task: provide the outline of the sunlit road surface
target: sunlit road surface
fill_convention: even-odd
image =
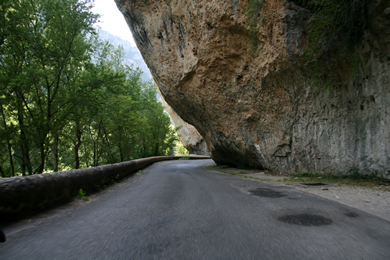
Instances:
[[[0,259],[371,259],[390,259],[390,222],[349,207],[286,187],[277,186],[245,179],[208,170],[202,166],[212,163],[212,160],[194,160],[192,161],[168,161],[155,164],[144,170],[142,175],[137,175],[124,181],[118,186],[112,186],[87,202],[74,203],[32,219],[5,228],[8,241],[0,245]]]

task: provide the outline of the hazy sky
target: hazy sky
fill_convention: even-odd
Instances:
[[[114,0],[95,0],[95,6],[92,11],[101,15],[100,20],[101,22],[97,25],[104,30],[109,32],[112,34],[130,42],[132,46],[135,46],[135,43],[132,37],[132,35],[122,14],[118,9]]]

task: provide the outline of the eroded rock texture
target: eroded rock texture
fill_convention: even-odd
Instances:
[[[127,21],[139,48],[164,98],[180,117],[197,128],[206,141],[213,159],[220,164],[230,163],[263,168],[287,173],[300,172],[344,173],[356,169],[363,173],[377,172],[386,175],[390,169],[390,86],[389,82],[390,60],[389,48],[390,38],[390,12],[389,1],[382,0],[368,1],[368,22],[365,38],[358,51],[360,63],[359,69],[352,69],[349,63],[344,62],[345,57],[317,54],[316,60],[308,61],[304,59],[307,26],[302,18],[303,8],[296,5],[297,1],[269,0],[267,7],[264,11],[261,29],[256,34],[256,47],[254,47],[243,10],[249,1],[236,0],[115,0]]]
[[[166,102],[162,97],[163,104],[171,118],[175,127],[179,127],[177,133],[184,147],[188,150],[190,154],[203,155],[209,155],[207,145],[205,141],[194,126],[191,125],[184,121]]]

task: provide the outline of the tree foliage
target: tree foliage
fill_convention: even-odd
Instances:
[[[92,0],[3,0],[0,9],[0,165],[0,173],[2,177],[25,175],[119,162],[147,156],[164,155],[172,149],[175,139],[170,125],[170,121],[161,104],[157,101],[155,87],[152,82],[142,82],[140,69],[123,65],[123,48],[115,48],[108,42],[99,40],[93,25],[99,17],[91,12]]]

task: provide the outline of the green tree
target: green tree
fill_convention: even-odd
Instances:
[[[30,174],[93,166],[124,161],[142,157],[167,154],[172,149],[177,138],[161,103],[157,101],[155,85],[151,82],[141,82],[141,70],[123,64],[124,52],[123,47],[115,48],[108,42],[99,40],[92,26],[98,17],[90,12],[92,0],[4,0],[0,8],[0,133],[0,177]]]
[[[174,129],[171,128],[171,122],[169,116],[164,111],[164,106],[156,99],[156,88],[152,82],[148,82],[143,85],[143,90],[141,98],[141,102],[144,106],[142,110],[142,114],[144,118],[143,126],[139,130],[142,145],[141,150],[141,157],[155,156],[162,155],[167,155],[169,150],[173,149],[175,140],[177,140]]]
[[[27,169],[28,174],[44,172],[46,157],[49,153],[50,143],[54,141],[52,152],[54,156],[54,170],[58,170],[58,151],[59,131],[64,126],[68,112],[73,107],[72,98],[73,88],[80,72],[89,58],[91,47],[85,39],[87,35],[94,32],[92,25],[98,17],[90,12],[91,1],[63,0],[22,0],[20,1],[7,1],[2,10],[2,38],[1,55],[3,74],[3,85],[8,91],[7,95],[11,96],[15,99],[9,102],[17,112],[20,141],[20,158],[23,175]],[[31,159],[30,155],[32,151],[40,155]]]

